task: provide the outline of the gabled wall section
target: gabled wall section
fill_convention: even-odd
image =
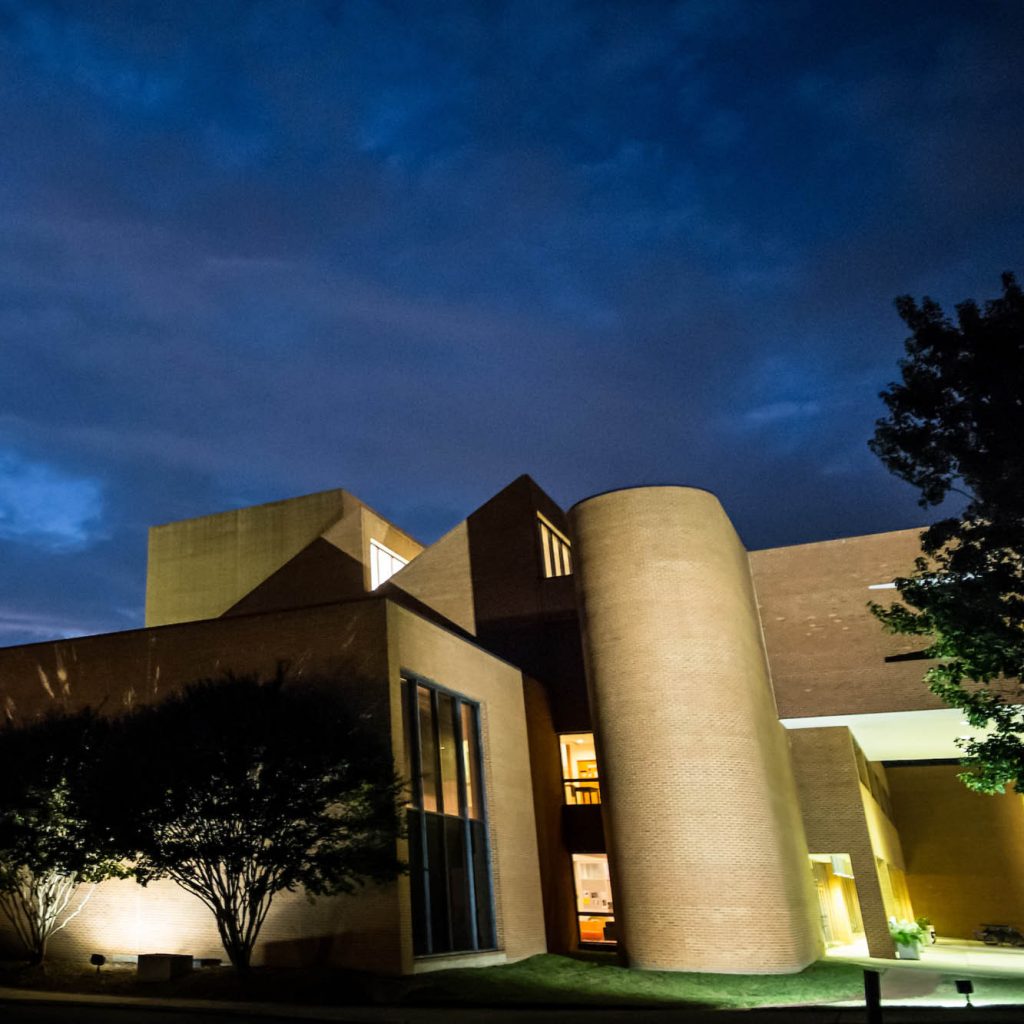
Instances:
[[[149,534],[146,604],[146,626],[213,618],[224,613],[359,503],[340,488],[288,500],[152,527]]]
[[[391,579],[393,585],[421,602],[471,634],[477,632],[467,523],[463,522],[425,549]]]
[[[240,614],[301,607],[357,598],[370,590],[370,543],[374,539],[408,561],[422,552],[423,546],[344,490],[337,489],[284,501],[153,527],[150,532],[146,624],[150,626]]]

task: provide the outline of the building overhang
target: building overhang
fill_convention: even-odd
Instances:
[[[931,710],[839,715],[782,719],[782,725],[788,729],[799,729],[847,726],[870,761],[901,760],[924,760],[958,758],[963,756],[955,741],[958,737],[971,738],[983,736],[983,731],[975,729],[966,723],[960,710],[956,709]]]

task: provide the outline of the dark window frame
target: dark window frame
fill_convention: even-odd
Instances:
[[[410,842],[410,862],[418,851],[421,864],[410,863],[410,885],[412,889],[414,953],[416,957],[493,950],[498,948],[492,864],[479,702],[405,668],[401,672],[404,723],[412,726],[404,740],[410,747],[406,759],[414,768],[411,781],[411,800],[407,812],[410,831],[418,829],[417,842]],[[465,901],[469,945],[456,944],[456,923],[452,921],[453,884],[445,835],[451,822],[458,821],[465,873],[461,896]],[[440,697],[450,698],[456,757],[457,808],[454,813],[445,810],[440,747]],[[421,688],[429,692],[434,754],[433,774],[436,780],[437,810],[424,810],[421,726],[419,695]],[[469,707],[474,742],[469,745],[475,761],[476,790],[473,801],[478,814],[471,818],[468,811],[466,765],[463,753],[463,707]],[[441,835],[443,894],[432,883],[428,828],[439,822]],[[445,933],[434,935],[443,908]],[[477,876],[481,866],[486,874],[486,887],[482,890]],[[474,857],[474,843],[482,838],[482,855]],[[423,912],[420,920],[416,920],[417,908]]]

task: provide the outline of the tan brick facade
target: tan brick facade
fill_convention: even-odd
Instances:
[[[866,797],[859,777],[853,739],[846,727],[792,730],[789,734],[794,768],[809,850],[816,854],[847,854],[851,860],[868,949],[872,956],[892,958],[895,952],[888,930],[887,913],[875,858],[885,853],[899,868],[903,867],[898,838],[870,827],[864,799],[871,800],[869,792]],[[872,831],[880,838],[873,842]]]
[[[389,603],[389,634],[392,645],[392,681],[393,693],[401,671],[409,671],[480,703],[483,762],[490,838],[498,944],[509,959],[520,959],[546,950],[522,676],[519,670],[400,607]],[[401,731],[396,722],[396,744]]]
[[[903,839],[909,889],[917,912],[929,916],[940,936],[970,939],[982,923],[1010,924],[1024,931],[1024,797],[1012,792],[990,797],[969,791],[956,777],[958,767],[950,763],[891,766],[888,773],[896,821]]]
[[[190,682],[227,671],[271,675],[280,661],[289,664],[293,673],[335,675],[349,697],[385,734],[390,728],[385,602],[366,601],[350,605],[202,622],[0,650],[0,702],[17,721],[28,721],[58,707],[72,711],[88,705],[112,713],[160,699]],[[133,882],[103,882],[75,922],[53,939],[52,955],[79,958],[90,953],[179,952],[211,957],[223,955],[210,912],[196,899],[166,881],[142,889]],[[274,902],[255,953],[255,962],[327,961],[366,967],[370,958],[381,969],[398,970],[402,964],[398,938],[398,884],[375,888],[352,897],[319,901],[312,909],[301,894],[283,894]],[[378,939],[370,957],[367,935]],[[161,944],[159,948],[139,947],[140,942]]]
[[[0,650],[0,704],[15,721],[24,723],[55,708],[99,707],[110,713],[158,699],[194,680],[223,672],[272,674],[279,662],[287,662],[294,673],[336,676],[353,706],[391,739],[398,764],[403,764],[404,740],[397,694],[402,669],[427,677],[481,703],[498,932],[506,957],[515,958],[545,950],[544,933],[521,675],[517,669],[383,599],[368,599],[355,603],[186,624]],[[329,963],[394,972],[413,970],[409,913],[409,880],[405,876],[392,885],[370,887],[353,896],[319,900],[312,907],[301,893],[279,895],[268,917],[253,959],[257,963]],[[210,957],[223,956],[212,918],[204,906],[170,882],[155,883],[144,889],[129,880],[102,883],[75,922],[52,941],[52,955],[79,959],[91,953],[177,952]]]
[[[892,956],[885,917],[910,901],[893,893],[907,868],[911,898],[950,935],[1018,906],[999,873],[1015,872],[1024,829],[1019,797],[987,803],[959,788],[948,769],[894,768],[895,822],[881,765],[867,765],[853,736],[898,745],[915,730],[921,750],[872,757],[946,757],[921,751],[954,722],[921,682],[926,662],[885,659],[915,651],[923,642],[887,636],[866,608],[871,598],[887,604],[895,591],[869,588],[909,572],[919,548],[915,530],[746,553],[715,496],[689,487],[648,487],[602,494],[578,504],[569,517],[528,477],[522,475],[427,549],[342,489],[153,529],[147,616],[158,628],[0,650],[0,717],[16,726],[57,707],[101,706],[108,714],[156,699],[197,678],[233,671],[269,674],[284,660],[295,673],[325,673],[346,681],[347,695],[390,740],[400,766],[406,752],[400,693],[403,672],[480,703],[498,950],[414,958],[410,879],[311,906],[299,895],[282,895],[268,919],[255,959],[269,963],[331,963],[407,972],[575,949],[580,942],[571,855],[609,853],[615,924],[586,940],[620,939],[620,950],[634,966],[686,970],[783,972],[798,969],[821,952],[822,918],[812,877],[833,853],[850,855],[869,950],[876,956]],[[109,882],[54,945],[56,955],[160,950],[219,956],[219,943],[205,909],[171,885]],[[559,735],[594,732],[603,805],[564,806]],[[411,561],[371,596],[370,540]],[[541,522],[572,541],[573,575],[550,572]],[[993,834],[981,873],[962,867],[977,858],[968,836]]]
[[[804,839],[783,733],[774,707],[745,551],[717,500],[709,492],[665,487],[614,492],[584,501],[571,511],[583,635],[598,753],[606,783],[604,808],[618,921],[629,963],[638,967],[714,971],[788,972],[801,969],[820,953]]]
[[[922,683],[925,664],[920,661],[886,662],[885,657],[920,650],[924,645],[922,638],[887,635],[867,607],[870,600],[886,606],[899,596],[894,590],[872,590],[868,587],[913,573],[913,561],[920,552],[919,531],[903,531],[750,552],[750,561],[780,718],[922,710],[944,706]]]

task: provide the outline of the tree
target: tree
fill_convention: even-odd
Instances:
[[[388,745],[350,715],[330,690],[330,679],[296,685],[280,674],[271,681],[231,676],[200,681],[156,705],[137,710],[121,719],[111,751],[121,783],[117,800],[99,808],[121,845],[135,854],[135,876],[141,884],[167,876],[211,909],[225,950],[236,969],[247,970],[261,928],[276,894],[303,888],[309,897],[350,892],[367,880],[382,882],[393,879],[402,867],[397,858],[400,787]]]
[[[924,655],[937,661],[925,674],[930,688],[950,705],[961,709],[970,725],[989,730],[980,738],[959,741],[964,753],[962,779],[970,788],[987,793],[1003,792],[1008,783],[1024,794],[1024,517],[1024,296],[1012,273],[1002,275],[1003,295],[980,308],[972,300],[957,305],[957,322],[949,321],[938,304],[926,297],[919,306],[909,295],[895,300],[900,315],[912,332],[900,365],[902,381],[890,385],[881,395],[890,414],[877,422],[871,449],[892,472],[919,489],[921,507],[937,506],[952,494],[964,502],[961,514],[939,520],[921,535],[922,551],[912,575],[895,581],[902,601],[886,609],[873,604],[871,608],[889,631],[929,638]]]
[[[101,721],[87,710],[75,715],[55,715],[24,727],[8,725],[0,730],[0,909],[35,964],[43,962],[50,937],[67,926],[83,910],[99,880],[126,873],[110,840],[95,828],[83,808],[93,769],[102,747],[104,731]]]

